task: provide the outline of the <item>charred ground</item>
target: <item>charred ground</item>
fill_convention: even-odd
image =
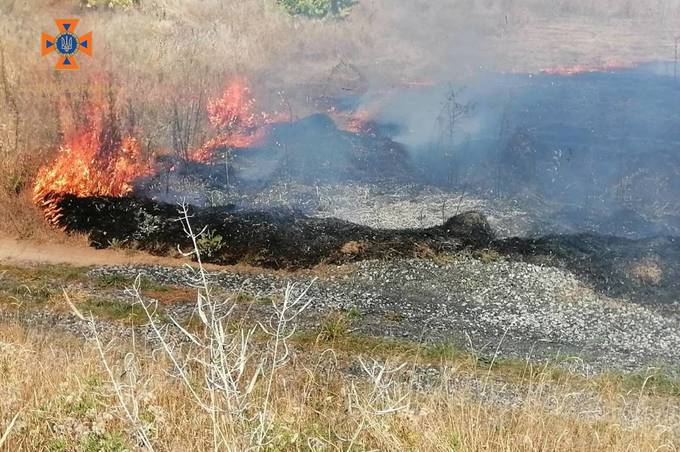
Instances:
[[[377,229],[331,218],[314,218],[289,209],[245,210],[232,206],[201,208],[188,206],[188,215],[191,226],[196,231],[206,230],[205,237],[210,237],[215,241],[211,247],[207,243],[203,259],[207,262],[223,264],[242,262],[273,268],[294,268],[309,267],[323,263],[339,263],[378,258],[424,256],[445,252],[461,251],[466,248],[481,249],[491,244],[493,235],[490,227],[481,214],[473,212],[453,217],[443,225],[422,229]],[[86,198],[67,196],[58,203],[62,213],[61,224],[68,232],[82,232],[88,234],[94,246],[105,247],[118,243],[157,253],[173,252],[178,247],[188,249],[192,244],[182,220],[182,214],[176,205],[129,197],[120,198],[112,197]]]
[[[496,238],[486,218],[480,212],[467,212],[451,217],[441,225],[424,228],[396,229],[372,228],[333,218],[318,218],[290,209],[246,210],[232,205],[212,208],[186,207],[193,231],[204,231],[200,242],[203,262],[222,264],[244,263],[278,269],[308,268],[322,263],[339,264],[364,260],[421,257],[427,258],[462,252],[490,252],[538,265],[552,266],[569,270],[603,293],[613,297],[627,297],[638,302],[657,303],[673,303],[680,293],[680,241],[672,237],[633,240],[617,237],[592,234],[553,235],[537,238]],[[61,224],[67,231],[87,233],[95,247],[125,246],[160,254],[174,254],[178,249],[189,250],[192,245],[177,205],[130,197],[81,198],[68,195],[59,202],[62,215]]]

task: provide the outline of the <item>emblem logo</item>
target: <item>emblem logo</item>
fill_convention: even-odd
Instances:
[[[56,19],[55,22],[60,33],[55,37],[43,32],[41,38],[41,55],[45,56],[55,52],[60,56],[55,67],[58,70],[76,70],[80,67],[76,60],[76,55],[81,53],[91,57],[92,55],[92,32],[87,33],[81,37],[75,34],[75,29],[79,23],[79,19]]]

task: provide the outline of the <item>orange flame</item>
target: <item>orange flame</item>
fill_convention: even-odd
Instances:
[[[130,136],[121,138],[116,134],[115,125],[102,125],[101,116],[96,114],[90,117],[90,124],[83,130],[72,134],[61,147],[54,161],[40,168],[36,177],[33,190],[34,202],[42,208],[48,221],[57,227],[61,214],[57,206],[58,201],[66,194],[81,196],[125,196],[133,190],[133,181],[139,177],[151,174],[152,170],[149,161],[143,158],[139,144],[135,138]]]
[[[583,65],[561,66],[554,67],[541,70],[540,72],[544,74],[551,75],[571,76],[586,73],[605,72],[629,68],[635,65],[632,64],[616,61],[609,61],[605,63],[593,65]]]
[[[383,108],[387,97],[379,97],[353,110],[347,111],[339,111],[332,107],[328,112],[333,119],[338,128],[347,132],[363,135],[372,135],[376,132],[375,128],[376,124],[375,121],[379,113]]]
[[[270,114],[257,111],[256,103],[251,93],[247,80],[242,77],[233,77],[226,86],[221,96],[208,102],[207,108],[209,121],[218,130],[218,135],[204,143],[201,147],[190,154],[191,160],[206,162],[211,158],[214,150],[220,147],[229,147],[246,148],[254,146],[266,136],[265,126],[282,120],[278,113]]]
[[[339,125],[341,129],[351,133],[360,134],[365,133],[370,127],[370,123],[373,119],[373,113],[365,109],[360,109],[350,114],[342,120],[341,120]]]

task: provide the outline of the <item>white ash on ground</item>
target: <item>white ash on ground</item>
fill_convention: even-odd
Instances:
[[[536,236],[555,234],[593,233],[635,239],[657,236],[680,236],[680,225],[675,217],[667,215],[643,203],[612,203],[601,197],[595,197],[584,203],[568,203],[553,201],[529,189],[502,196],[487,191],[479,192],[466,189],[386,180],[375,182],[358,181],[341,183],[319,183],[315,185],[297,183],[273,182],[265,185],[249,187],[231,187],[211,185],[194,176],[185,176],[173,181],[171,189],[161,196],[152,196],[154,200],[174,203],[189,202],[199,206],[215,206],[231,204],[246,209],[265,210],[285,206],[304,214],[323,218],[332,217],[375,228],[397,229],[430,227],[443,224],[450,217],[469,211],[478,211],[484,214],[498,238]]]
[[[363,262],[353,267],[354,271],[341,271],[316,281],[307,294],[313,301],[302,327],[313,328],[329,313],[354,311],[358,317],[352,321],[352,329],[358,333],[380,337],[392,337],[416,342],[449,343],[489,356],[499,352],[500,356],[541,361],[563,361],[568,366],[575,366],[586,372],[614,369],[637,371],[655,365],[675,372],[680,361],[680,314],[663,306],[639,305],[630,300],[613,300],[593,291],[567,271],[496,258],[453,256],[436,261],[415,259]],[[210,283],[228,293],[246,293],[256,297],[279,297],[289,281],[297,282],[300,290],[313,282],[311,275],[285,276],[265,272],[257,273],[210,272]],[[92,276],[113,275],[132,277],[140,275],[164,284],[186,285],[192,282],[189,270],[157,267],[111,267],[92,270]],[[190,303],[173,307],[173,316],[189,316],[195,307]],[[254,312],[267,315],[266,304],[261,304]]]
[[[375,185],[350,184],[350,185],[320,187],[319,192],[323,209],[315,214],[321,217],[335,217],[351,222],[377,228],[397,229],[406,228],[422,228],[440,225],[451,217],[467,211],[482,211],[497,235],[502,236],[526,235],[530,227],[528,214],[509,202],[501,207],[485,199],[463,191],[446,191],[430,186],[403,186],[383,187]]]
[[[437,187],[419,184],[405,184],[386,181],[381,183],[353,182],[334,184],[307,185],[295,183],[277,183],[264,188],[249,190],[226,189],[210,190],[198,180],[189,177],[174,181],[172,196],[153,199],[179,203],[187,200],[199,205],[214,206],[232,204],[254,209],[268,209],[276,207],[288,207],[312,216],[323,218],[333,217],[369,227],[390,229],[423,228],[440,225],[453,216],[468,211],[480,211],[485,215],[498,237],[523,236],[534,230],[537,219],[515,201],[505,200],[492,201],[484,197],[462,190],[445,190]],[[195,193],[205,193],[198,200]],[[186,193],[190,193],[194,196],[187,197]]]

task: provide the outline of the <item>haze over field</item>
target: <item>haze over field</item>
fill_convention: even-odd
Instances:
[[[67,451],[303,450],[582,451],[679,450],[680,439],[680,0],[0,0],[0,449]],[[68,59],[81,65],[78,71],[57,70]]]

